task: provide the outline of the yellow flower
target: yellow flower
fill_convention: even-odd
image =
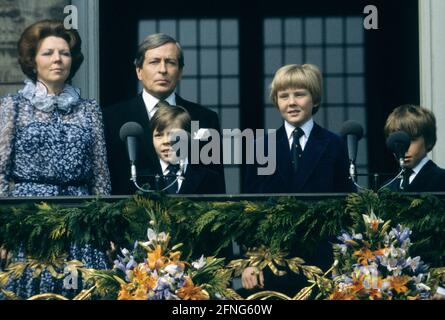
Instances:
[[[364,220],[367,225],[371,226],[372,231],[375,232],[377,231],[380,224],[383,223],[383,220],[379,219],[374,213],[375,212],[371,211],[370,215],[363,215]]]
[[[129,285],[125,284],[127,285],[121,285],[121,289],[118,294],[118,300],[132,300],[132,295],[128,289]]]
[[[121,285],[121,289],[118,295],[119,300],[148,300],[148,292],[156,286],[157,279],[148,273],[144,264],[139,264],[133,271],[133,275],[131,283]]]
[[[357,299],[354,295],[349,292],[349,290],[343,291],[336,290],[329,296],[329,300],[357,300]]]
[[[382,222],[379,220],[372,220],[371,223],[371,227],[374,232],[377,232],[379,225]]]
[[[375,257],[373,252],[367,248],[361,248],[361,249],[354,252],[353,255],[353,256],[358,257],[358,263],[365,265],[368,265],[368,260],[375,260]]]
[[[383,256],[385,254],[386,248],[381,248],[379,249],[378,249],[373,252],[374,256]]]
[[[388,279],[390,283],[390,287],[396,291],[398,293],[405,293],[409,290],[407,286],[405,285],[410,281],[410,277],[405,275],[406,276],[399,276],[391,277]]]
[[[141,286],[143,286],[148,290],[155,288],[157,280],[156,278],[149,274],[145,268],[145,265],[141,264],[135,268],[134,273],[134,277],[133,282],[135,282]]]
[[[148,298],[148,292],[144,287],[140,287],[134,292],[132,300],[147,300]]]
[[[348,287],[352,292],[353,293],[357,293],[364,289],[363,281],[364,275],[360,275],[357,279],[357,277],[354,273],[352,276],[353,284]]]
[[[185,281],[185,283],[183,287],[177,290],[177,296],[182,299],[185,300],[208,300],[209,298],[209,294],[199,286],[198,287],[194,286],[193,282],[188,276]]]
[[[157,245],[154,251],[148,252],[147,262],[150,269],[152,270],[156,269],[157,270],[163,267],[164,267],[165,261],[167,258],[163,256],[162,255],[162,249],[160,245]]]
[[[369,289],[368,292],[369,298],[372,300],[378,300],[382,299],[382,292],[378,289]]]
[[[167,264],[173,264],[177,265],[182,269],[180,270],[184,270],[185,266],[185,264],[184,262],[179,260],[181,255],[181,251],[176,251],[174,252],[170,252],[169,255],[169,263]]]

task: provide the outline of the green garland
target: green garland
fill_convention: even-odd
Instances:
[[[173,243],[184,243],[183,251],[184,257],[198,257],[202,254],[207,255],[215,254],[224,255],[224,250],[230,247],[233,239],[247,248],[266,246],[273,252],[292,250],[302,257],[314,250],[318,242],[337,236],[340,231],[354,226],[354,222],[372,207],[383,219],[402,224],[413,230],[413,255],[421,254],[424,260],[434,266],[445,266],[445,201],[431,195],[423,195],[414,197],[385,191],[378,194],[370,192],[351,194],[346,198],[340,198],[312,201],[304,201],[294,197],[273,197],[258,201],[199,201],[183,198],[171,198],[156,195],[152,200],[139,196],[111,203],[98,199],[88,202],[81,206],[73,207],[46,204],[0,205],[0,243],[10,250],[16,250],[19,246],[34,258],[43,261],[53,261],[65,253],[71,243],[90,243],[103,250],[108,249],[111,241],[118,247],[127,247],[137,240],[146,238],[146,233],[150,220],[148,212],[155,212],[160,226],[171,234]]]

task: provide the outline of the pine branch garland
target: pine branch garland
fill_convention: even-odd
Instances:
[[[263,245],[275,251],[295,249],[303,254],[314,249],[319,241],[338,235],[341,230],[356,226],[362,215],[372,208],[380,213],[383,219],[402,224],[412,229],[416,246],[413,246],[413,255],[422,252],[423,258],[433,266],[442,266],[445,262],[445,239],[442,234],[445,229],[445,200],[431,195],[410,196],[385,191],[378,194],[370,192],[351,194],[346,198],[333,198],[324,200],[302,201],[295,197],[267,198],[261,201],[196,201],[184,198],[171,198],[160,196],[153,198],[139,196],[115,202],[106,202],[100,199],[93,200],[77,207],[67,207],[45,203],[16,205],[0,205],[0,243],[10,250],[16,250],[20,247],[35,258],[45,261],[51,261],[66,253],[71,243],[85,244],[89,243],[100,249],[108,248],[110,241],[114,242],[117,248],[132,245],[136,239],[144,239],[150,222],[150,212],[154,212],[161,225],[169,232],[174,242],[184,242],[183,253],[184,257],[195,257],[202,254],[209,255],[220,253],[231,245],[233,240],[247,247],[258,247]]]

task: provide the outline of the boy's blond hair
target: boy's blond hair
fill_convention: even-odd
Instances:
[[[313,115],[317,112],[321,102],[322,92],[322,75],[318,67],[312,64],[305,64],[301,65],[295,64],[289,64],[291,65],[286,65],[277,70],[270,86],[270,98],[275,105],[278,106],[277,99],[278,101],[277,92],[283,90],[290,88],[299,88],[308,90],[311,94],[314,106],[312,113]]]

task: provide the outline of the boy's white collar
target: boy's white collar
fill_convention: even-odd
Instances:
[[[305,135],[306,138],[308,138],[314,126],[314,121],[312,117],[310,119],[301,126],[300,127],[303,131]],[[289,123],[288,123],[285,119],[284,124],[288,139],[292,136],[292,133],[296,127],[296,126],[293,125]]]
[[[413,168],[412,169],[416,175],[419,173],[426,163],[430,160],[427,155]]]
[[[166,162],[163,160],[159,158],[160,163],[163,175],[164,173],[165,175],[168,165],[169,167],[170,163]],[[184,174],[185,172],[188,164],[188,160],[187,157],[184,161]]]

